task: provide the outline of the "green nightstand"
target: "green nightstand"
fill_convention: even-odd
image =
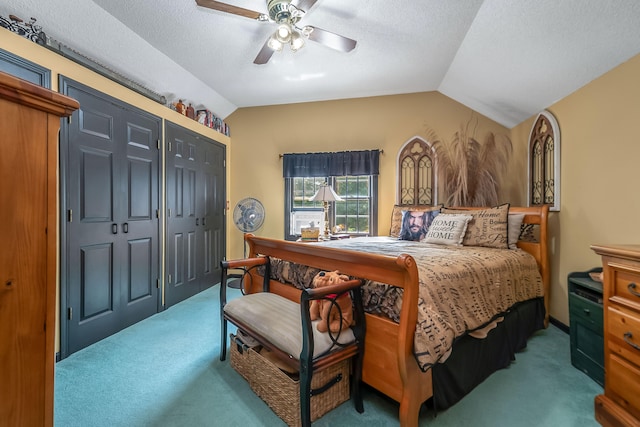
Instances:
[[[587,272],[576,272],[568,274],[571,360],[572,364],[604,387],[604,351],[603,328],[603,290],[602,283],[592,280],[589,275],[590,272],[601,272],[603,268],[595,268]]]

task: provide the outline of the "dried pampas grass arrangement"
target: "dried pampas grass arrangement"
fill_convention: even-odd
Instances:
[[[513,149],[511,140],[505,135],[499,135],[489,132],[482,143],[469,131],[471,121],[454,134],[451,143],[446,143],[439,139],[432,130],[427,129],[428,139],[432,144],[436,154],[436,163],[438,177],[443,186],[446,199],[445,204],[449,206],[494,206],[499,204],[499,189],[508,166]]]

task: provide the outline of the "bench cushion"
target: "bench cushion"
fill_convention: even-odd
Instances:
[[[298,359],[302,350],[302,326],[300,305],[292,301],[272,293],[262,292],[242,296],[229,301],[224,307],[225,313],[243,323],[252,327],[255,333],[259,334],[279,349]],[[328,333],[317,332],[316,324],[321,320],[313,321],[314,358],[330,349],[333,343]],[[348,344],[354,342],[355,338],[351,328],[347,328],[341,331],[338,342],[342,344]]]

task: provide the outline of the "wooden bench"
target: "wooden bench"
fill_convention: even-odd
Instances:
[[[358,412],[364,412],[361,391],[361,381],[364,350],[365,319],[361,293],[362,280],[356,279],[321,288],[301,290],[298,303],[282,296],[269,292],[269,271],[270,265],[268,256],[252,258],[221,262],[222,271],[220,292],[221,346],[220,360],[226,360],[227,342],[227,321],[231,323],[274,355],[281,364],[299,373],[300,421],[303,426],[311,426],[311,398],[324,392],[342,378],[332,378],[325,384],[314,389],[311,388],[314,373],[345,361],[352,360],[351,398]],[[355,326],[342,329],[337,333],[319,332],[310,318],[309,307],[312,300],[323,299],[328,300],[337,305],[334,300],[348,291],[353,301]],[[245,294],[243,286],[243,295],[227,302],[227,291],[228,269],[240,270],[246,279],[250,280],[250,270],[256,268],[265,268],[262,292]]]

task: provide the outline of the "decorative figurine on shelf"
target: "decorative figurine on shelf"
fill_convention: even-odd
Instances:
[[[200,124],[205,125],[206,119],[206,111],[204,110],[199,110],[197,114],[197,120]]]
[[[45,46],[47,38],[40,25],[34,24],[38,19],[31,17],[29,22],[25,22],[20,18],[14,15],[9,15],[8,19],[0,15],[0,27],[3,27],[29,40]]]
[[[186,109],[186,116],[190,118],[191,119],[195,120],[195,110],[192,105],[193,104],[189,103]]]
[[[176,111],[181,114],[186,115],[186,108],[181,99],[180,98],[177,104],[176,102]]]

